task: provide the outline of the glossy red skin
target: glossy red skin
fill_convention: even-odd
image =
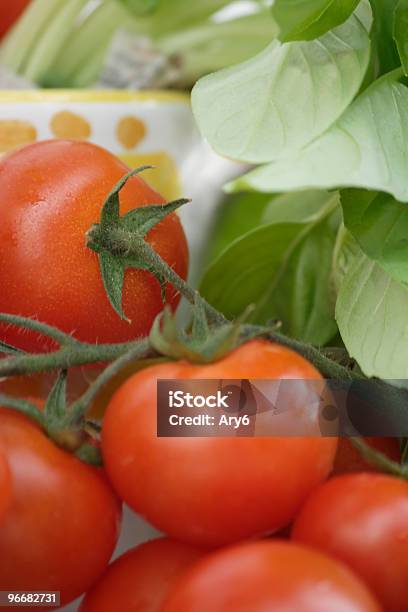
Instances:
[[[377,472],[380,470],[376,466],[367,462],[361,454],[358,449],[354,447],[348,438],[339,438],[338,448],[334,463],[333,471],[332,475],[337,475],[365,471],[370,471]],[[364,441],[375,449],[381,452],[394,461],[399,462],[400,458],[399,440],[395,438],[377,437],[364,438]]]
[[[393,477],[380,474],[362,473],[333,478],[317,489],[310,497],[295,521],[292,535],[295,540],[317,548],[343,561],[360,576],[377,596],[387,612],[402,612],[407,609],[408,595],[408,483]]]
[[[109,562],[117,540],[120,522],[121,510],[118,500],[101,471],[81,462],[73,456],[58,448],[27,418],[11,410],[0,408],[0,450],[6,457],[10,468],[12,487],[12,498],[8,508],[0,523],[0,559],[8,562],[0,562],[0,590],[60,591],[62,603],[68,603],[85,591],[100,577]]]
[[[11,477],[9,467],[4,454],[0,452],[0,527],[2,519],[6,512],[10,504],[11,498]]]
[[[243,544],[219,551],[204,558],[182,576],[170,593],[163,607],[162,612],[338,612],[380,612],[380,607],[363,583],[347,568],[333,559],[311,549],[278,540],[266,540],[247,544]]]
[[[99,222],[102,207],[109,192],[128,171],[127,166],[109,152],[90,143],[54,140],[30,145],[13,153],[0,162],[0,287],[5,288],[0,294],[0,311],[32,317],[61,329],[84,341],[95,342],[119,342],[146,335],[150,330],[153,320],[163,307],[159,283],[148,271],[127,270],[124,283],[123,304],[126,315],[132,320],[131,324],[121,319],[114,311],[107,298],[100,273],[97,254],[87,247],[85,235],[92,225]],[[186,278],[188,263],[188,251],[185,237],[178,215],[172,214],[148,233],[148,241],[154,248],[181,277]],[[122,214],[134,208],[150,204],[163,204],[163,198],[146,184],[140,176],[130,178],[120,196]],[[2,325],[0,329],[1,339],[30,351],[44,349],[45,343],[32,333],[23,333],[14,327]],[[180,299],[170,286],[166,295],[170,305],[175,308]]]
[[[203,553],[199,549],[165,538],[160,538],[143,544],[127,552],[109,566],[102,578],[87,594],[80,608],[80,612],[116,612],[120,611],[133,612],[159,612],[164,600],[170,589],[183,572],[201,557]]]
[[[22,13],[31,0],[2,0],[0,3],[0,38],[5,34],[19,17]]]
[[[257,437],[157,438],[156,433],[156,383],[158,378],[232,379],[237,378],[320,378],[319,372],[299,355],[283,347],[261,340],[255,340],[231,352],[227,357],[211,365],[193,365],[183,362],[163,364],[143,370],[130,378],[115,394],[109,405],[104,419],[102,435],[102,449],[107,472],[119,496],[160,530],[174,538],[201,546],[217,546],[279,530],[291,521],[311,490],[327,477],[332,467],[337,441],[333,438],[277,438]]]

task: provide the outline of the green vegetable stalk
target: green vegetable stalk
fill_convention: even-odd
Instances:
[[[147,37],[155,49],[176,60],[178,65],[182,66],[179,86],[190,86],[203,74],[244,60],[263,49],[277,33],[271,12],[259,2],[258,13],[221,23],[214,20],[214,15],[232,0],[202,0],[195,2],[188,0],[102,0],[93,9],[88,0],[34,0],[0,47],[0,63],[29,80],[46,87],[86,87],[96,82],[102,70],[114,34],[125,28],[136,36]]]

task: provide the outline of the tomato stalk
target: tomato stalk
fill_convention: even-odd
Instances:
[[[383,472],[389,473],[403,479],[408,480],[408,465],[402,460],[400,464],[391,459],[385,454],[377,450],[368,444],[361,438],[349,438],[352,444],[369,463],[379,468]]]
[[[148,338],[135,342],[133,346],[104,369],[104,370],[88,388],[86,392],[77,400],[71,406],[70,411],[65,423],[69,426],[74,426],[81,423],[88,408],[99,392],[108,382],[128,365],[132,363],[140,360],[152,353],[152,350]]]

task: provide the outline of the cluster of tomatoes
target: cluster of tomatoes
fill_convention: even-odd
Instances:
[[[37,424],[12,409],[0,408],[0,591],[59,591],[64,605],[84,594],[81,612],[374,612],[404,612],[408,606],[408,482],[370,470],[348,443],[322,437],[287,438],[255,437],[157,438],[156,389],[157,379],[320,379],[318,371],[297,353],[264,340],[251,340],[214,363],[203,365],[172,361],[151,366],[131,376],[113,396],[103,417],[101,443],[104,468],[93,467],[55,445]],[[123,321],[114,313],[104,292],[96,255],[85,247],[84,233],[98,219],[104,197],[126,170],[113,156],[89,144],[58,142],[35,145],[14,154],[0,164],[1,219],[0,285],[10,289],[0,294],[0,311],[33,316],[87,341],[113,342],[146,333],[161,305],[160,285],[147,271],[127,270],[124,287],[125,310],[132,322]],[[109,565],[118,537],[123,502],[166,535],[130,551]],[[150,232],[149,240],[166,261],[184,277],[187,269],[187,247],[178,218],[173,214]],[[149,203],[162,201],[139,177],[133,177],[121,195],[122,212]],[[16,333],[12,327],[1,328],[1,339],[29,350],[49,349],[34,332]],[[399,459],[397,441],[379,442],[393,458]],[[175,306],[178,296],[168,291],[168,301]]]

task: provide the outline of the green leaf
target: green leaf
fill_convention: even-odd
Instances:
[[[315,221],[320,219],[322,209],[333,196],[326,191],[311,190],[302,192],[281,194],[276,196],[268,195],[269,201],[262,214],[262,224],[275,223],[298,222],[306,223]],[[249,193],[246,196],[248,200],[253,194]],[[257,194],[258,197],[267,197],[263,194]]]
[[[408,379],[408,290],[395,280],[375,262],[360,251],[347,272],[341,285],[336,306],[336,318],[343,341],[351,357],[355,358],[366,376],[374,376],[385,379]]]
[[[316,41],[281,44],[277,41],[272,42],[263,52],[246,62],[205,77],[198,82],[192,92],[193,110],[201,132],[215,150],[222,155],[236,159],[253,162],[271,161],[292,154],[327,129],[345,110],[357,92],[364,78],[370,55],[370,43],[367,31],[358,18],[353,15],[346,23]]]
[[[376,261],[396,280],[408,286],[408,206],[396,200],[388,194],[381,193],[364,190],[344,190],[341,195],[342,204],[345,224],[365,253],[372,259]]]
[[[354,10],[358,4],[360,0],[275,0],[272,9],[273,16],[280,28],[280,34],[279,38],[284,42],[292,40],[311,40],[320,36],[344,22]]]
[[[322,188],[327,189],[356,186],[390,193],[398,200],[408,202],[408,175],[407,171],[408,157],[408,88],[395,80],[401,75],[397,72],[379,80],[358,97],[337,122],[319,138],[299,152],[284,159],[258,168],[246,175],[227,185],[227,190],[253,189],[263,192],[281,192],[314,188]]]
[[[108,251],[102,251],[99,256],[100,270],[105,290],[110,303],[113,308],[120,318],[129,322],[130,323],[123,310],[122,303],[122,296],[125,272],[126,266],[122,258],[114,256]]]
[[[374,25],[372,34],[374,49],[376,54],[379,73],[381,75],[391,71],[400,66],[399,58],[393,35],[395,10],[399,0],[370,0],[374,16]]]
[[[406,75],[408,75],[408,0],[399,0],[395,12],[394,19],[393,36],[396,43],[402,66]]]
[[[275,196],[252,192],[248,193],[236,194],[231,196],[227,196],[219,208],[211,233],[209,244],[207,248],[208,263],[212,262],[227,247],[235,240],[245,234],[249,231],[263,224],[263,214],[268,205]]]
[[[208,269],[201,286],[203,294],[211,304],[223,312],[227,317],[234,318],[252,304],[256,306],[251,319],[254,323],[264,323],[277,318],[282,320],[284,331],[300,339],[321,344],[328,341],[336,332],[333,311],[334,306],[329,283],[333,250],[338,222],[338,194],[326,194],[326,201],[319,217],[312,222],[286,222],[270,223],[251,231],[232,243]]]
[[[334,249],[332,267],[332,272],[331,279],[334,291],[337,295],[344,278],[347,273],[360,252],[360,247],[349,231],[348,232],[342,223],[339,228]]]

